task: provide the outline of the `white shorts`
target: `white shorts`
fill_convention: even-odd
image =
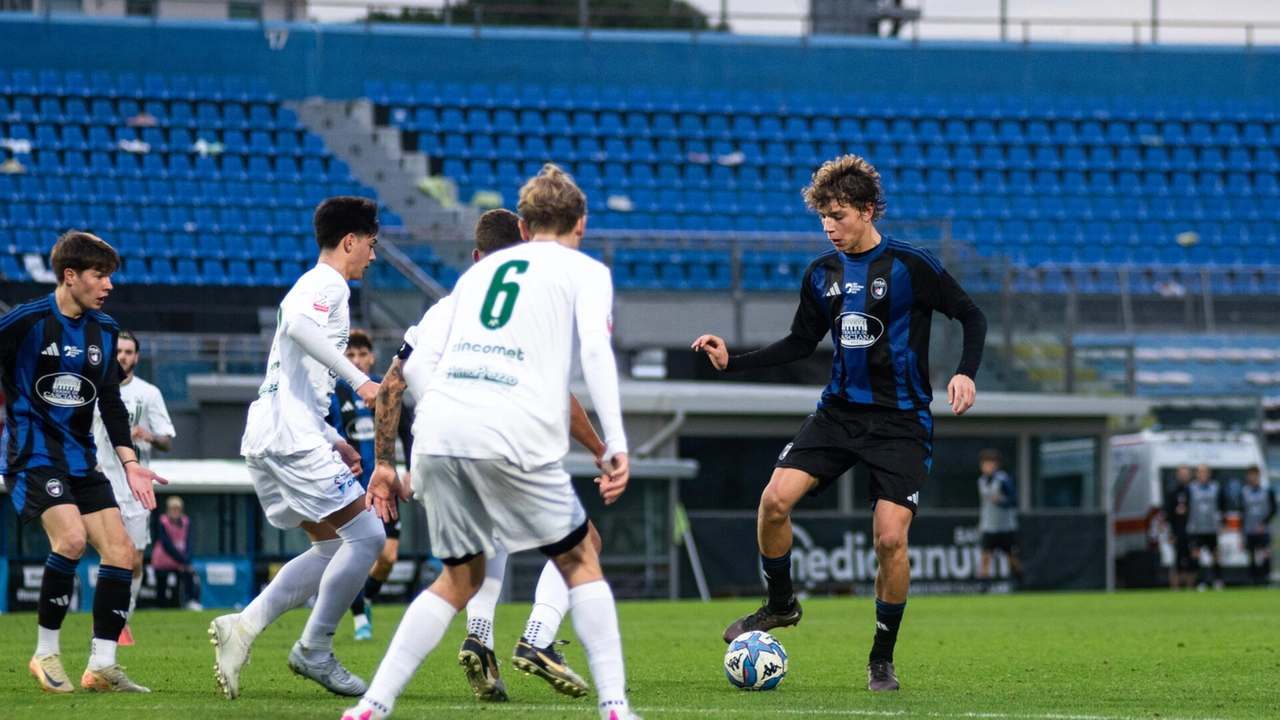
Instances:
[[[364,494],[357,479],[335,451],[326,446],[312,450],[288,455],[273,455],[246,458],[246,463],[258,498],[268,522],[273,526],[282,529],[292,529],[307,521],[315,523],[351,504]]]
[[[151,538],[150,527],[151,515],[137,500],[132,501],[136,508],[121,503],[121,512],[124,526],[136,549],[141,551],[151,544]]]
[[[432,554],[443,559],[461,558],[473,554],[493,555],[497,541],[511,553],[558,543],[587,521],[586,514],[573,488],[570,477],[559,463],[528,472],[504,460],[481,460],[422,455],[415,455],[412,464],[412,485],[416,496],[425,507]]]

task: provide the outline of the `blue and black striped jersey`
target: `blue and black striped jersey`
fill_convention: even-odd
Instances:
[[[95,403],[99,406],[111,440],[118,446],[131,446],[128,412],[120,398],[121,371],[115,359],[119,326],[105,313],[92,310],[73,320],[61,314],[53,293],[43,298],[18,306],[0,318],[0,368],[7,408],[0,473],[15,473],[38,467],[53,467],[72,476],[82,476],[97,465],[92,428]]]
[[[974,377],[980,364],[986,329],[986,318],[936,257],[926,250],[885,235],[875,248],[856,255],[832,250],[814,259],[804,274],[799,305],[788,338],[759,351],[730,358],[728,370],[743,370],[808,357],[829,331],[835,346],[830,380],[823,394],[823,402],[836,398],[852,403],[907,410],[927,410],[933,397],[929,376],[929,344],[933,311],[961,321],[964,327],[964,348],[956,374]]]

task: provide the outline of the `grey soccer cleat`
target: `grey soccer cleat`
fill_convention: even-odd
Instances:
[[[122,667],[117,663],[100,670],[86,669],[81,680],[81,686],[85,691],[107,693],[115,692],[130,693],[150,693],[151,691],[146,687],[138,685],[126,676]]]
[[[868,690],[879,691],[899,690],[899,684],[897,680],[893,664],[885,660],[873,660],[867,665],[868,685]]]
[[[297,675],[312,680],[336,695],[351,697],[360,697],[367,691],[368,685],[364,680],[350,673],[332,652],[321,662],[313,662],[306,659],[302,643],[300,639],[293,647],[289,655],[288,666]]]
[[[582,697],[588,694],[589,686],[584,679],[568,667],[562,653],[556,649],[556,645],[568,645],[568,640],[557,640],[544,647],[534,647],[527,638],[522,637],[515,648],[512,660],[513,665],[527,675],[534,674],[546,680],[557,692],[572,697]]]
[[[502,680],[499,676],[498,663],[495,653],[481,642],[477,636],[470,634],[464,641],[459,654],[459,663],[464,669],[468,681],[477,699],[486,702],[508,702],[509,698]]]

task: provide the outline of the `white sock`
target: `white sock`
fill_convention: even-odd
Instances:
[[[262,591],[240,614],[239,623],[247,643],[251,643],[264,629],[286,612],[301,605],[316,593],[325,570],[342,544],[340,538],[312,543],[311,549],[286,563]]]
[[[320,581],[317,598],[301,637],[302,646],[308,660],[319,661],[331,655],[333,637],[339,624],[363,586],[385,543],[385,531],[381,520],[373,512],[362,512],[337,531],[342,540],[342,544],[325,570]]]
[[[574,629],[585,650],[592,677],[596,687],[601,715],[606,718],[609,710],[629,711],[625,688],[625,671],[615,603],[610,587],[606,581],[598,580],[570,588],[568,592]]]
[[[407,609],[384,657],[360,703],[360,709],[374,709],[384,714],[390,714],[396,700],[403,691],[422,662],[440,642],[457,612],[453,606],[427,589],[419,595]]]
[[[60,653],[60,629],[49,629],[38,625],[38,641],[35,655],[40,656],[51,654]]]
[[[97,638],[93,638],[91,647],[92,649],[88,664],[88,669],[98,671],[116,664],[116,653],[118,642]]]
[[[468,634],[477,636],[486,647],[492,650],[494,646],[493,633],[493,623],[497,604],[502,588],[508,556],[507,551],[499,544],[493,556],[486,559],[486,576],[479,590],[467,604],[466,609],[468,620]]]
[[[133,616],[136,606],[142,584],[143,579],[142,575],[137,575],[132,578],[131,585],[131,593],[129,609],[130,619]]]
[[[560,570],[552,560],[548,560],[542,571],[535,592],[535,603],[529,617],[524,636],[536,647],[545,647],[554,641],[557,633],[570,604],[569,589]]]

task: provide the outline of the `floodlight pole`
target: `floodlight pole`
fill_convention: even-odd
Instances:
[[[1159,0],[1151,0],[1151,42],[1154,46],[1158,41],[1158,22]]]

